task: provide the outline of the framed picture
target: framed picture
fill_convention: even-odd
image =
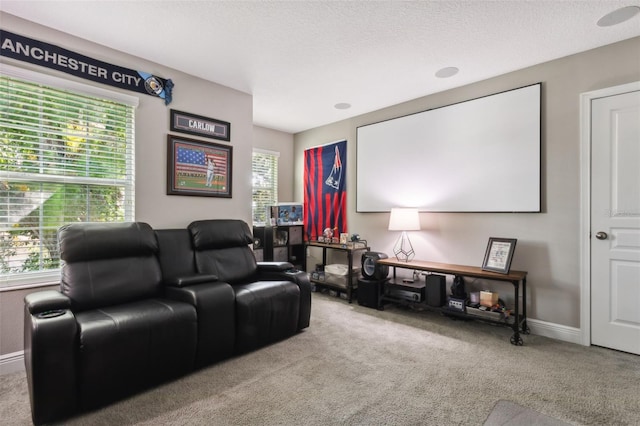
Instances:
[[[184,138],[168,134],[167,175],[167,195],[176,195],[203,196],[232,198],[232,147],[213,143]]]
[[[490,237],[486,251],[482,267],[483,270],[505,274],[509,274],[510,267],[515,249],[517,239],[499,238]]]
[[[225,121],[215,119],[171,109],[170,126],[171,131],[173,131],[211,138],[226,141],[230,141],[230,123]]]

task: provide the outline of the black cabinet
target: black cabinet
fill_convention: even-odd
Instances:
[[[284,261],[292,263],[296,269],[305,270],[305,247],[303,239],[303,225],[280,225],[278,226],[254,226],[253,230],[254,240],[254,252],[257,261]]]

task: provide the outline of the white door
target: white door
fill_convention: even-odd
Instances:
[[[640,354],[640,90],[592,100],[591,133],[591,229],[591,344],[628,352]]]

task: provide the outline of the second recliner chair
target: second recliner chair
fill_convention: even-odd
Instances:
[[[236,328],[236,353],[242,353],[288,337],[309,325],[309,316],[311,305],[311,287],[305,272],[293,270],[292,264],[285,262],[257,262],[249,245],[253,243],[253,236],[246,222],[239,220],[204,220],[193,222],[188,226],[195,252],[195,264],[199,273],[216,275],[220,281],[230,284],[235,294]]]

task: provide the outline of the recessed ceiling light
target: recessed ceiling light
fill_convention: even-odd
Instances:
[[[597,25],[601,27],[606,27],[616,25],[626,21],[630,19],[634,16],[640,12],[640,7],[636,6],[628,6],[613,11],[605,15],[597,21]]]
[[[447,78],[451,77],[459,72],[459,69],[456,67],[446,67],[439,70],[435,73],[435,76],[439,78]]]
[[[334,105],[334,108],[343,110],[345,109],[349,109],[351,106],[351,104],[347,103],[338,103]]]

